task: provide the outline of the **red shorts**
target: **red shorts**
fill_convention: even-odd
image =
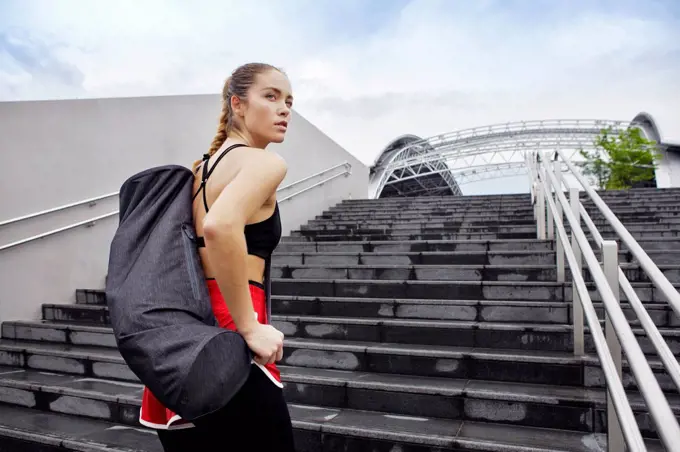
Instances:
[[[156,399],[148,388],[144,387],[139,422],[145,426],[157,429],[175,429],[193,427],[193,424],[185,420],[164,406]],[[214,279],[206,280],[208,287],[213,311],[220,327],[236,331],[235,325],[217,284]],[[263,324],[268,324],[265,293],[263,285],[250,280],[249,285],[250,293],[257,320]],[[268,364],[264,366],[252,362],[257,365],[274,384],[282,388],[280,373],[275,364]]]

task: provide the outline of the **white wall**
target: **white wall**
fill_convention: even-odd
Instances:
[[[189,166],[205,152],[213,138],[221,105],[219,95],[177,96],[0,103],[0,166],[4,171],[0,184],[0,221],[96,196],[117,191],[124,180],[134,173],[151,166],[172,163]],[[75,288],[103,288],[110,241],[118,220],[113,216],[91,227],[81,227],[0,252],[0,320],[39,318],[41,303],[73,303]],[[270,146],[287,160],[289,170],[283,186],[345,161],[351,164],[351,176],[342,176],[282,203],[281,208],[284,235],[342,199],[367,197],[368,168],[301,116],[294,112],[285,143]],[[117,210],[117,198],[113,197],[91,206],[83,206],[0,228],[0,245]],[[280,192],[280,199],[345,169],[341,168]]]
[[[662,157],[655,171],[657,187],[662,188],[680,187],[680,147],[674,147],[676,148],[665,149],[662,153]]]

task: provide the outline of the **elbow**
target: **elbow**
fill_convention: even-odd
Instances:
[[[243,226],[239,227],[236,221],[227,220],[223,219],[216,221],[206,217],[206,218],[203,224],[203,233],[206,243],[210,242],[219,241],[227,238],[236,237],[237,232],[243,233]]]

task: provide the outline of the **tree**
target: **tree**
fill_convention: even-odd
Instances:
[[[580,154],[586,160],[579,163],[585,175],[594,177],[600,189],[629,189],[637,183],[645,181],[653,181],[655,177],[655,168],[660,156],[657,150],[656,143],[643,137],[640,130],[636,128],[629,128],[615,133],[611,127],[602,130],[595,140],[596,150],[591,152],[580,150]]]

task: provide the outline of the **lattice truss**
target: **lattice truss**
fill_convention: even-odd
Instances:
[[[493,125],[458,131],[406,143],[389,158],[372,168],[372,197],[450,194],[461,195],[460,186],[476,181],[521,175],[526,172],[524,158],[525,152],[564,150],[569,158],[575,161],[581,160],[579,149],[595,150],[594,140],[603,128],[611,127],[616,131],[628,127],[628,121],[600,120],[537,120]]]

